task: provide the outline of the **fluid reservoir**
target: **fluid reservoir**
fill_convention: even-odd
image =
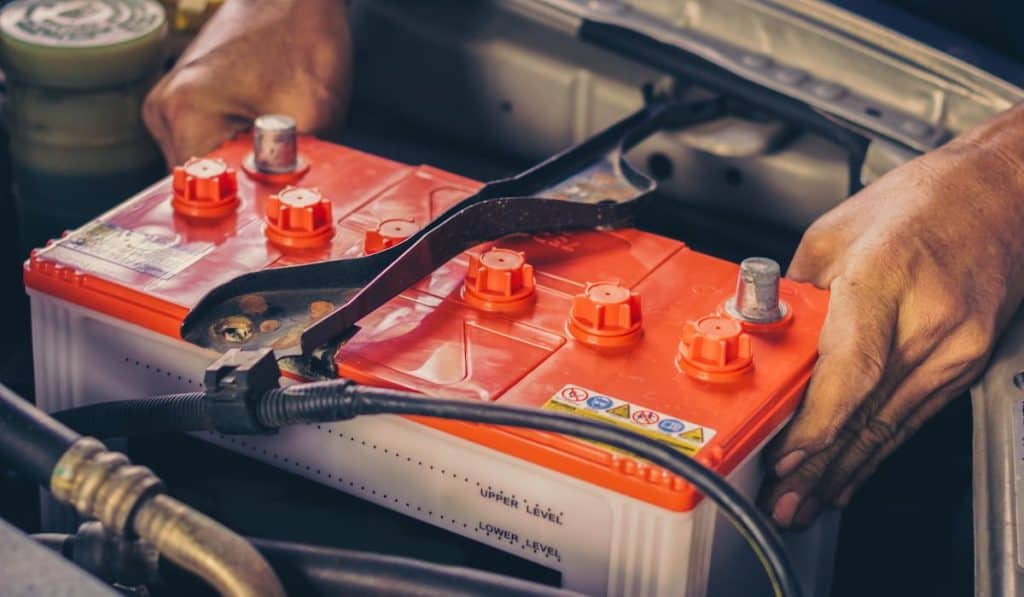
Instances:
[[[115,204],[120,199],[157,179],[163,172],[162,158],[141,121],[141,103],[161,73],[167,29],[164,7],[155,0],[16,0],[0,10],[0,53],[9,91],[4,116],[8,131],[21,246],[26,250],[85,222]]]

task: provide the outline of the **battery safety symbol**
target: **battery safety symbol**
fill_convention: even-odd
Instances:
[[[685,428],[685,424],[676,419],[664,419],[658,423],[658,429],[666,433],[673,434],[681,432]]]
[[[563,389],[560,393],[562,398],[575,402],[581,402],[585,400],[589,397],[589,393],[585,390],[581,388],[573,386],[570,386]]]
[[[662,442],[690,456],[697,454],[716,435],[714,429],[651,409],[645,408],[616,396],[600,393],[570,383],[552,395],[543,408],[601,421],[639,433],[654,440]]]
[[[653,425],[659,421],[660,417],[658,414],[650,410],[645,409],[641,409],[635,411],[632,415],[632,420],[636,423],[642,425]]]
[[[697,427],[686,432],[681,434],[679,437],[685,439],[693,441],[698,443],[703,444],[705,440],[704,431],[704,427]]]
[[[631,414],[630,409],[630,403],[624,403],[607,411],[609,413],[618,417],[625,419],[629,419]]]

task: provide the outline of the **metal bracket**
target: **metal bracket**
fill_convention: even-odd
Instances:
[[[646,107],[589,139],[516,176],[490,183],[477,193],[461,201],[410,238],[392,248],[368,256],[259,271],[239,277],[213,290],[185,317],[181,337],[198,345],[221,351],[237,348],[272,348],[278,358],[311,354],[316,348],[344,335],[357,321],[469,247],[513,233],[535,233],[570,229],[621,226],[631,219],[639,199],[649,194],[657,185],[623,159],[627,150],[658,130],[704,122],[723,115],[724,103],[716,99],[687,103],[650,102]],[[255,294],[265,301],[282,325],[273,332],[256,334],[254,322],[244,318],[240,301]],[[330,304],[331,312],[309,326],[311,304]],[[238,333],[239,326],[245,327],[250,333]]]
[[[948,131],[862,95],[838,82],[816,77],[803,70],[780,63],[765,55],[753,53],[702,33],[676,26],[651,14],[638,10],[619,0],[530,0],[535,3],[582,21],[577,34],[586,40],[609,48],[609,34],[617,32],[631,35],[648,43],[668,46],[683,52],[705,64],[704,69],[713,66],[765,89],[776,92],[871,135],[883,137],[920,152],[936,148],[950,137]],[[642,51],[632,52],[622,47],[611,47],[643,61]],[[702,80],[710,84],[714,88],[714,81]]]

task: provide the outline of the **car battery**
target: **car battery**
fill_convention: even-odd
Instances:
[[[828,293],[781,279],[782,319],[770,325],[733,319],[729,304],[737,289],[738,265],[691,250],[681,242],[630,228],[507,236],[465,252],[368,315],[333,356],[338,374],[360,382],[435,395],[538,408],[600,420],[665,442],[720,474],[752,499],[763,477],[760,450],[794,412],[812,371]],[[267,175],[251,168],[251,139],[241,135],[202,159],[192,159],[170,177],[33,254],[23,270],[31,302],[37,403],[49,412],[96,402],[202,389],[203,370],[220,354],[184,341],[178,332],[187,313],[210,289],[245,273],[288,265],[362,256],[399,242],[482,185],[429,166],[409,166],[309,137],[299,138],[300,168],[291,174]],[[549,433],[445,420],[390,415],[286,428],[271,436],[199,435],[206,440],[555,570],[564,587],[591,595],[769,595],[767,578],[739,534],[686,482],[627,454]],[[828,592],[838,519],[828,514],[809,530],[785,538],[809,594]],[[236,312],[208,329],[215,345],[243,347],[253,338],[278,331],[271,297],[240,297]],[[313,322],[334,307],[328,301],[310,301],[307,317]]]

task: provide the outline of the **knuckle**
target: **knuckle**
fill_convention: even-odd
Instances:
[[[819,221],[810,226],[803,235],[799,245],[797,253],[794,259],[794,263],[809,264],[816,264],[826,260],[831,256],[836,247],[836,240],[826,226]]]
[[[923,309],[928,315],[928,321],[931,326],[938,328],[949,327],[964,320],[969,311],[968,306],[962,298],[945,293],[932,297],[926,302]]]
[[[854,347],[854,352],[849,363],[852,373],[858,377],[865,387],[873,388],[881,382],[885,372],[886,364],[880,348],[865,342],[857,342]]]
[[[158,84],[145,96],[142,106],[142,114],[144,122],[152,129],[159,121],[162,116],[162,105],[164,101],[165,90],[162,84]]]
[[[865,455],[873,453],[879,446],[884,445],[896,440],[900,431],[899,427],[877,417],[872,417],[866,421],[855,443],[860,451]]]
[[[995,335],[994,326],[980,320],[970,320],[961,325],[956,338],[956,351],[959,356],[959,362],[965,365],[969,365],[986,358],[995,342]]]
[[[202,82],[194,77],[181,72],[172,72],[164,78],[145,100],[144,109],[148,109],[153,113],[167,119],[172,119],[202,106],[201,98],[204,86]]]
[[[803,486],[815,484],[826,472],[828,463],[828,456],[822,453],[808,459],[803,463],[795,473],[796,483]]]

